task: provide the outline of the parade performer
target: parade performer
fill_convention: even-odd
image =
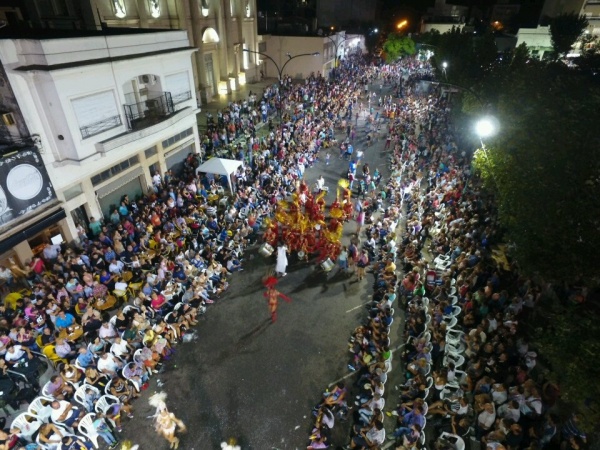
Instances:
[[[287,257],[288,249],[284,243],[280,243],[277,249],[277,259],[275,271],[279,276],[283,277],[287,275],[286,270],[288,263]]]
[[[164,392],[153,394],[149,399],[149,405],[156,407],[156,412],[153,416],[155,420],[155,429],[159,435],[162,435],[170,444],[170,448],[177,449],[179,445],[179,439],[175,435],[177,428],[183,433],[187,430],[185,424],[172,413],[168,411],[165,401],[167,396]]]
[[[281,297],[285,301],[289,303],[292,302],[290,298],[276,290],[275,287],[278,281],[275,276],[270,275],[264,279],[263,284],[267,287],[267,291],[263,294],[268,300],[268,304],[271,315],[271,322],[275,323],[277,319],[278,298]]]

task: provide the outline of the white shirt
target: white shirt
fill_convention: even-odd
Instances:
[[[52,408],[51,414],[51,418],[54,423],[62,423],[59,419],[64,413],[66,409],[70,404],[69,402],[62,400],[64,401],[59,401],[59,408],[57,409]],[[74,412],[72,409],[71,411],[64,420],[70,419],[69,418]]]
[[[122,340],[121,341],[120,343],[114,342],[111,347],[110,351],[115,355],[119,357],[120,357],[128,353],[128,349],[126,341]]]
[[[100,372],[105,372],[107,371],[112,372],[116,372],[119,368],[114,357],[112,355],[108,354],[107,358],[100,357],[97,363],[97,367]]]
[[[21,345],[14,345],[13,347],[14,351],[13,352],[9,352],[7,351],[5,355],[5,360],[9,362],[13,362],[18,360],[22,358],[25,354],[26,352],[23,350]]]

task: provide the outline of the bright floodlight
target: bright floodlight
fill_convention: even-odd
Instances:
[[[446,69],[448,66],[448,64],[445,60],[442,64],[443,69]]]
[[[485,138],[493,135],[496,131],[496,127],[494,121],[489,118],[481,118],[475,125],[475,130],[477,134],[480,138]]]
[[[378,28],[375,28],[373,31],[376,33],[378,33]]]

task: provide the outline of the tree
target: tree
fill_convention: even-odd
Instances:
[[[558,283],[569,282],[581,278],[590,282],[597,277],[597,268],[589,261],[596,260],[600,250],[600,208],[596,200],[600,194],[600,143],[596,131],[600,115],[593,107],[600,102],[600,86],[591,83],[588,78],[562,64],[545,65],[531,61],[518,68],[504,67],[505,76],[495,111],[502,130],[488,142],[486,151],[476,154],[475,164],[489,187],[495,190],[497,194],[500,221],[506,230],[506,236],[514,245],[514,255],[523,271],[528,275],[539,275],[548,282]]]
[[[393,62],[403,56],[409,55],[414,55],[416,50],[415,47],[415,42],[411,38],[395,33],[391,33],[383,45],[383,50],[385,54],[386,62]]]
[[[569,52],[575,43],[580,37],[585,29],[588,25],[588,22],[586,18],[575,13],[564,13],[555,17],[550,20],[550,32],[552,44],[557,57],[564,56]]]

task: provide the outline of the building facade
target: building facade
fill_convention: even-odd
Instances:
[[[152,175],[178,166],[190,154],[200,150],[196,116],[198,112],[191,56],[198,50],[189,44],[186,31],[107,30],[98,32],[67,33],[61,38],[0,39],[0,57],[9,83],[27,128],[35,137],[41,160],[64,215],[57,227],[46,238],[59,234],[66,243],[77,238],[77,225],[86,227],[90,217],[107,218],[113,208],[119,205],[121,196],[128,193],[130,199],[147,192],[152,183]],[[15,254],[21,262],[32,256],[37,250],[38,241],[23,235]],[[0,240],[14,239],[14,229],[7,229],[0,236]]]
[[[204,102],[211,101],[215,96],[236,90],[248,80],[255,80],[258,76],[255,58],[242,49],[258,50],[256,0],[62,0],[58,1],[38,0],[26,0],[22,2],[8,2],[8,6],[0,6],[0,18],[10,26],[27,27],[37,29],[64,29],[97,30],[105,28],[131,28],[185,30],[190,44],[198,50],[193,56],[194,86],[199,98]]]

